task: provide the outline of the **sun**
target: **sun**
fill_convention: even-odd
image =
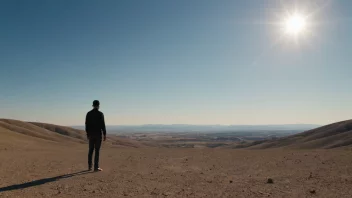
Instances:
[[[302,14],[298,13],[293,13],[295,14],[291,14],[286,17],[285,18],[282,24],[283,24],[283,29],[286,34],[294,36],[298,36],[304,34],[307,28],[307,21],[306,17]]]

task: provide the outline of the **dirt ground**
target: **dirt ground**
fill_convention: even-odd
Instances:
[[[352,197],[352,151],[347,149],[331,150],[235,150],[219,149],[181,149],[149,148],[123,149],[103,147],[101,153],[101,166],[105,171],[97,173],[84,172],[87,168],[87,145],[73,146],[56,146],[51,147],[18,149],[14,148],[0,148],[0,197],[157,197]],[[273,180],[272,184],[267,183],[268,178]]]

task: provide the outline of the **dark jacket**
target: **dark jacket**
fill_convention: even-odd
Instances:
[[[85,130],[87,134],[87,137],[102,137],[102,132],[105,137],[106,135],[106,129],[105,124],[104,117],[103,113],[99,111],[100,110],[94,108],[94,109],[88,112],[86,116],[85,126]]]

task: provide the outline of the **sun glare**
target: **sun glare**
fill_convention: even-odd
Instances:
[[[284,26],[283,28],[286,34],[292,35],[295,36],[299,35],[305,32],[307,24],[306,17],[305,19],[304,15],[297,13],[290,15],[284,19],[283,26]]]

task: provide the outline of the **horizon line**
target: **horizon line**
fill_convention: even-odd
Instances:
[[[106,124],[106,126],[154,126],[175,126],[179,125],[188,126],[265,126],[290,125],[315,125],[320,126],[324,124],[320,124],[302,123],[297,123],[295,124]],[[69,125],[72,126],[85,126],[83,125]]]

